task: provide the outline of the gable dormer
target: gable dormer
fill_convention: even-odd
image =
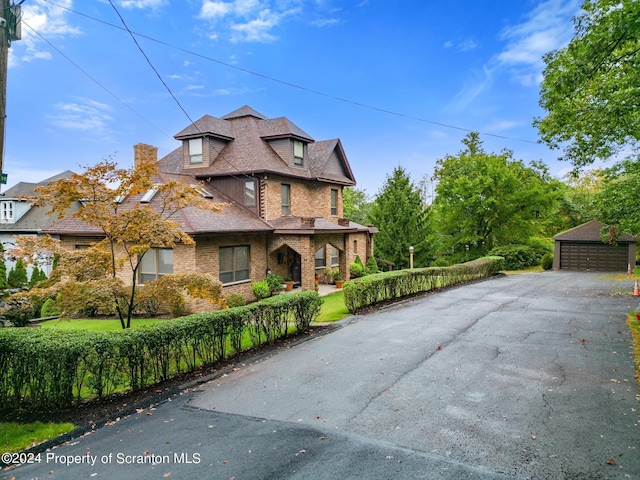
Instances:
[[[189,169],[206,167],[210,166],[227,144],[234,139],[231,128],[227,121],[207,115],[201,118],[180,132],[173,138],[182,141],[182,165],[184,169]]]

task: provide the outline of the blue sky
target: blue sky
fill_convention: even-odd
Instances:
[[[4,172],[9,176],[7,188],[20,181],[36,182],[67,169],[77,171],[110,156],[125,168],[132,165],[133,145],[140,142],[155,145],[163,157],[179,145],[172,136],[203,115],[222,116],[246,104],[268,117],[286,116],[317,140],[340,138],[360,188],[373,196],[396,166],[403,166],[416,182],[433,174],[436,159],[459,152],[468,130],[479,131],[487,151],[513,150],[515,159],[544,161],[554,175],[562,175],[571,165],[556,160],[560,153],[540,145],[531,121],[543,113],[538,104],[543,54],[566,45],[574,33],[571,18],[579,11],[579,0],[451,0],[446,2],[430,0],[27,0],[23,3],[22,40],[12,42],[9,54]],[[144,56],[124,27],[121,18],[135,35]]]

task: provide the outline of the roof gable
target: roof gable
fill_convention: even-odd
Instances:
[[[601,229],[607,226],[607,225],[597,220],[593,220],[586,223],[560,233],[552,237],[557,241],[575,241],[598,242],[602,242],[600,235]],[[637,242],[636,237],[623,232],[617,240],[624,242]]]
[[[235,176],[242,174],[250,174],[275,173],[290,177],[346,185],[355,185],[355,180],[339,140],[321,141],[317,142],[307,133],[285,117],[269,119],[246,105],[220,118],[216,118],[206,115],[176,135],[176,139],[180,140],[209,135],[225,139],[225,144],[211,150],[212,154],[208,163],[199,167],[189,166],[189,174],[201,179],[210,177]],[[281,143],[287,139],[303,141],[307,146],[307,154],[303,165],[295,165],[291,154],[291,161],[286,154],[287,146]],[[178,173],[184,168],[180,165],[180,152],[176,151],[161,159],[162,169],[169,172]]]

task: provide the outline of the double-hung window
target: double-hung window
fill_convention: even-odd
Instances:
[[[202,138],[195,138],[189,140],[188,144],[189,148],[189,164],[203,164],[203,145]]]
[[[296,140],[293,141],[294,161],[294,165],[299,166],[303,166],[304,164],[304,146],[303,142]]]
[[[248,245],[243,246],[223,247],[219,248],[219,279],[223,284],[241,281],[249,279],[249,275],[250,249]]]
[[[291,214],[291,188],[289,184],[281,184],[281,212],[282,216]]]
[[[165,248],[152,248],[143,254],[138,271],[138,280],[140,284],[144,284],[154,280],[167,274],[173,274],[173,250]]]
[[[12,201],[5,201],[1,202],[1,216],[2,220],[11,221],[14,219],[14,202]]]
[[[315,252],[315,267],[317,268],[326,266],[325,252],[325,248],[323,247],[321,248]]]
[[[253,180],[246,180],[244,183],[244,206],[256,206],[256,182]]]
[[[337,216],[338,212],[338,207],[337,209],[338,201],[338,190],[332,188],[331,193],[331,216]]]

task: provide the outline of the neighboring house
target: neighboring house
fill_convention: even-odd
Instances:
[[[215,274],[223,284],[225,294],[236,293],[252,299],[251,282],[265,278],[268,272],[290,277],[305,290],[313,290],[315,273],[322,277],[325,268],[337,268],[344,279],[349,279],[349,265],[359,255],[364,263],[373,253],[374,227],[360,225],[343,218],[342,188],[356,184],[340,140],[316,141],[285,117],[270,119],[245,106],[220,118],[205,116],[174,136],[182,144],[158,162],[163,176],[194,184],[200,182],[203,196],[223,205],[222,212],[216,213],[188,208],[171,217],[197,242],[195,246],[178,245],[173,249],[153,249],[144,256],[138,279],[142,284],[166,273],[198,272]],[[59,237],[67,248],[80,248],[99,239],[100,234],[70,216],[50,226],[46,232]],[[134,161],[157,160],[157,147],[138,143],[134,148]],[[154,202],[153,195],[149,194],[125,200],[131,202]]]
[[[596,271],[616,271],[623,272],[635,267],[635,262],[637,238],[625,233],[620,234],[614,245],[604,243],[600,236],[601,231],[606,225],[600,221],[594,220],[561,233],[554,236],[555,248],[553,268],[558,269]]]
[[[14,247],[17,236],[29,236],[40,235],[43,229],[47,227],[57,220],[58,216],[46,214],[50,209],[46,207],[35,207],[28,201],[28,197],[33,197],[37,195],[36,188],[70,176],[74,172],[66,171],[46,179],[39,183],[21,182],[5,191],[0,198],[0,240],[5,251],[9,252]],[[49,275],[51,266],[51,259],[39,266]],[[13,267],[14,263],[8,257],[5,261],[7,272]],[[30,267],[27,272],[30,276]]]

